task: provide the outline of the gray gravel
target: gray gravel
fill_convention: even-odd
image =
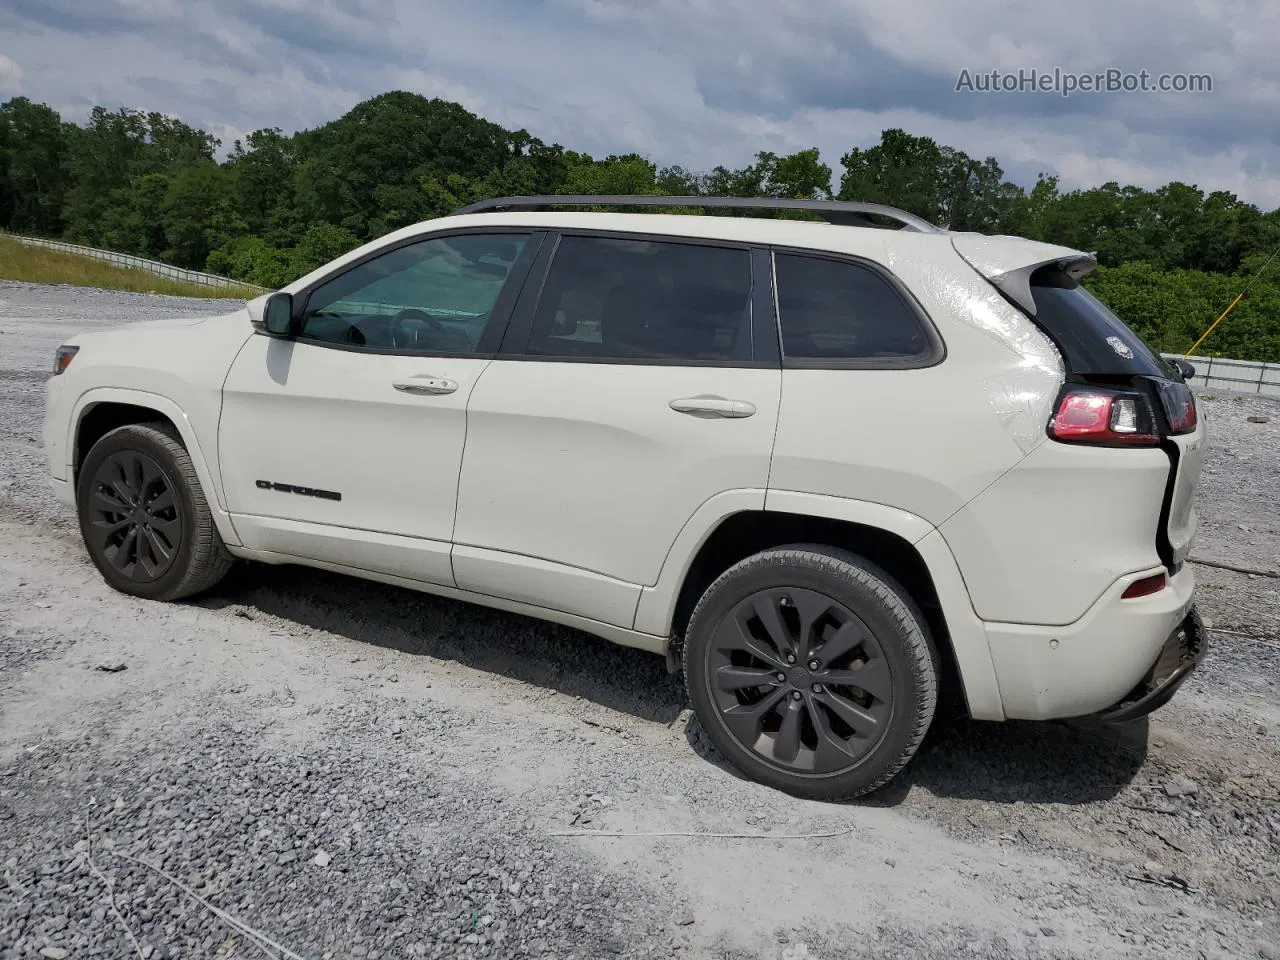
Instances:
[[[1199,406],[1206,416],[1213,441],[1205,463],[1200,493],[1201,526],[1194,554],[1198,556],[1277,575],[1273,577],[1249,576],[1204,566],[1198,572],[1203,596],[1214,607],[1213,626],[1280,642],[1280,400],[1255,396],[1201,393]],[[1266,419],[1265,423],[1251,422],[1249,418]]]
[[[148,957],[259,957],[263,952],[166,879],[118,853],[149,863],[301,957],[932,957],[1280,957],[1280,718],[1277,580],[1201,567],[1205,613],[1221,633],[1206,668],[1151,722],[1110,729],[1075,723],[990,725],[944,718],[899,782],[864,804],[826,805],[796,800],[736,778],[706,744],[660,660],[559,628],[405,591],[295,568],[240,567],[214,595],[191,604],[146,604],[109,591],[85,560],[72,517],[45,491],[39,442],[40,390],[52,349],[73,331],[104,323],[222,311],[221,303],[0,283],[0,958],[136,956],[126,926]],[[1203,527],[1196,554],[1256,569],[1280,569],[1276,492],[1280,486],[1280,404],[1219,394],[1202,402],[1213,436],[1201,497]],[[746,834],[752,839],[554,835],[586,831]],[[773,839],[769,836],[841,832],[822,840]],[[120,921],[95,867],[111,882]]]

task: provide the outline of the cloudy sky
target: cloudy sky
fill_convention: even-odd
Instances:
[[[1260,0],[1080,0],[1058,5],[1032,0],[358,0],[0,0],[0,100],[19,94],[52,104],[68,118],[82,120],[92,105],[128,105],[175,114],[229,142],[258,127],[314,127],[380,91],[406,89],[458,101],[489,119],[595,155],[636,151],[658,162],[701,168],[744,165],[760,149],[788,152],[816,145],[839,177],[839,156],[850,147],[872,145],[885,127],[898,126],[1002,163],[1009,177],[1028,185],[1039,171],[1054,172],[1069,186],[1092,186],[1110,179],[1152,187],[1176,179],[1234,192],[1269,209],[1280,205],[1280,1]],[[1214,91],[1200,94],[956,93],[959,71],[1055,69],[1082,72],[1210,73]]]

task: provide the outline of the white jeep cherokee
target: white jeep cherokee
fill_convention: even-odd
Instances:
[[[55,489],[77,512],[91,559],[115,589],[167,601],[214,587],[235,559],[304,564],[545,618],[682,662],[692,706],[712,742],[747,776],[806,797],[851,797],[886,784],[912,757],[932,720],[940,684],[953,683],[975,719],[1141,716],[1167,701],[1205,653],[1187,555],[1195,524],[1192,504],[1205,441],[1184,373],[1161,358],[1077,282],[1096,263],[1090,254],[1022,239],[947,232],[896,209],[856,203],[690,198],[558,197],[493,200],[380,238],[226,317],[141,324],[76,338],[57,352],[44,436]],[[828,221],[550,210],[606,204],[803,209]]]

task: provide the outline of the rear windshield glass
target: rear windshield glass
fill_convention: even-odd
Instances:
[[[1100,375],[1153,376],[1165,378],[1178,378],[1174,368],[1149,346],[1115,314],[1076,281],[1057,268],[1037,271],[1032,277],[1031,288],[1037,309],[1035,321],[1058,343],[1071,370],[1076,373]]]

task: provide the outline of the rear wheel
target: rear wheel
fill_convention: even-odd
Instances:
[[[233,562],[218,533],[189,455],[173,428],[163,422],[124,426],[106,434],[92,447],[80,469],[77,491],[77,503],[81,532],[92,560],[109,584],[124,593],[159,600],[173,600],[207,590],[223,578]]]
[[[856,555],[827,547],[802,545],[768,550],[741,561],[718,578],[704,594],[691,617],[684,650],[686,684],[692,705],[709,738],[734,766],[751,778],[803,797],[832,800],[862,795],[887,783],[913,757],[933,717],[938,690],[938,661],[922,616],[903,589],[884,572]]]

